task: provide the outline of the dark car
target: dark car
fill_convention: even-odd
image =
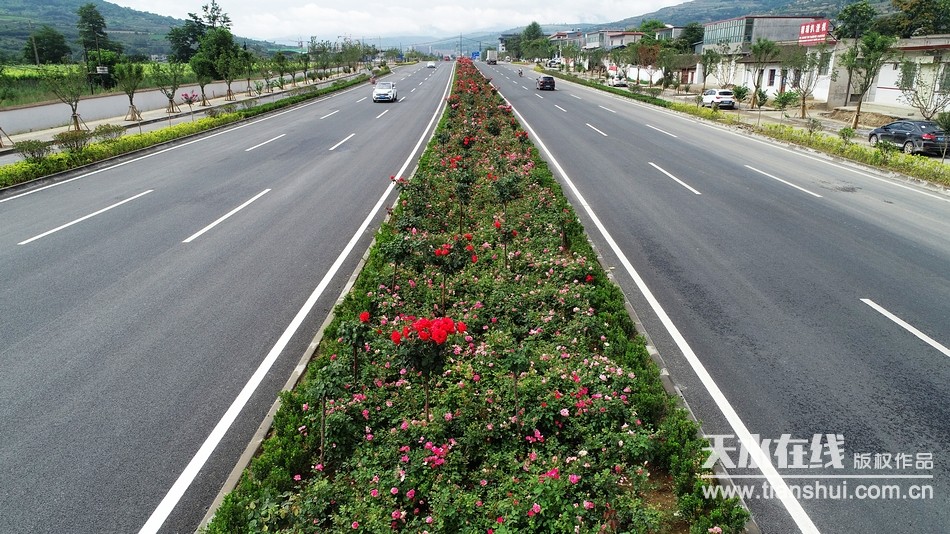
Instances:
[[[555,79],[553,76],[543,75],[537,78],[536,85],[538,90],[544,90],[548,89],[551,90],[555,90]]]
[[[868,141],[872,146],[876,146],[879,142],[890,142],[901,148],[903,152],[907,154],[922,153],[940,156],[947,147],[950,142],[947,132],[942,131],[935,122],[923,120],[898,120],[872,130],[869,134]]]

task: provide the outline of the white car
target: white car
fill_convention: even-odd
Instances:
[[[436,68],[436,66],[435,62],[431,61],[428,61],[426,65],[426,68]]]
[[[390,82],[380,82],[375,83],[372,96],[373,102],[396,102],[398,99],[396,87],[394,83]]]
[[[703,93],[702,100],[703,107],[713,107],[734,109],[736,105],[734,94],[731,90],[723,89],[708,89]]]

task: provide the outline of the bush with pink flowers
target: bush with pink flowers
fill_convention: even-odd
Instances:
[[[704,532],[716,526],[727,532],[741,531],[749,514],[735,501],[702,499],[700,467],[705,457],[697,427],[663,390],[656,369],[625,308],[623,295],[598,263],[583,228],[549,170],[507,106],[468,60],[460,60],[446,113],[414,177],[393,177],[401,191],[398,205],[381,230],[353,290],[341,301],[301,384],[284,395],[269,438],[206,529],[210,532],[581,532]],[[659,506],[656,493],[670,490],[679,497],[676,509]]]

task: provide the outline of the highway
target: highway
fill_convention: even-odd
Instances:
[[[950,521],[950,466],[948,462],[950,367],[950,194],[894,176],[886,176],[820,155],[559,80],[555,91],[537,91],[533,70],[518,78],[514,64],[479,65],[524,122],[566,190],[598,251],[631,302],[678,387],[708,435],[716,435],[735,484],[759,488],[745,500],[764,532],[946,532]],[[768,486],[793,493],[782,500],[761,488]]]
[[[435,70],[417,66],[400,68],[384,79],[398,83],[400,102],[374,105],[369,84],[209,134],[142,153],[42,186],[0,195],[0,370],[0,533],[193,532],[350,277],[396,193],[389,177],[410,173],[442,112],[453,65],[441,62]]]

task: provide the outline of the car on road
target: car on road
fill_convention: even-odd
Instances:
[[[950,137],[947,132],[942,131],[935,122],[924,120],[898,120],[872,130],[869,134],[868,141],[871,146],[875,146],[880,142],[888,142],[898,146],[906,154],[920,153],[941,156],[945,150],[950,153],[947,149]]]
[[[395,84],[391,82],[376,82],[372,95],[373,102],[394,102],[398,100],[397,92]]]
[[[702,96],[702,103],[703,107],[713,107],[734,109],[736,105],[734,94],[731,90],[725,89],[707,89]]]
[[[542,75],[537,78],[536,85],[538,90],[544,90],[548,89],[551,90],[555,90],[555,77],[547,75]]]
[[[426,65],[426,68],[436,68],[436,65],[434,61],[428,61]]]

